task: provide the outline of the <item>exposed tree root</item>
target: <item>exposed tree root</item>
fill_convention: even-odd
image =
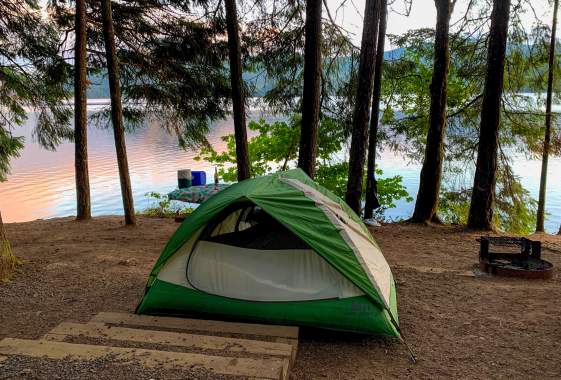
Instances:
[[[416,224],[426,226],[440,225],[444,225],[445,223],[436,214],[431,218],[426,220],[422,219],[419,219],[412,217],[406,220],[407,223]]]
[[[437,214],[434,214],[431,220],[432,225],[433,224],[440,225],[444,225],[444,223],[441,219]]]

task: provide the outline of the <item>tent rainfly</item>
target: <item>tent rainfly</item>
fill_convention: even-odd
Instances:
[[[237,183],[209,198],[186,219],[170,239],[152,270],[147,283],[145,294],[136,310],[138,314],[183,315],[195,313],[271,323],[300,325],[366,333],[399,336],[395,286],[391,271],[377,244],[358,216],[338,197],[312,180],[299,168]]]

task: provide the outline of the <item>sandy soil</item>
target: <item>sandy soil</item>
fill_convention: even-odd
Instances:
[[[447,378],[505,378],[528,379],[561,378],[561,238],[554,236],[533,236],[544,241],[544,258],[557,265],[553,279],[547,281],[508,279],[472,275],[479,244],[474,240],[479,234],[464,231],[461,227],[426,227],[392,224],[373,229],[373,234],[380,244],[396,278],[401,325],[406,339],[418,356],[418,364],[412,364],[404,347],[395,341],[377,337],[366,338],[342,334],[304,330],[292,379]],[[86,222],[76,222],[69,218],[7,225],[7,231],[17,255],[27,260],[11,283],[0,285],[0,337],[37,338],[63,321],[86,321],[99,311],[133,311],[142,293],[146,276],[164,244],[178,225],[171,220],[140,218],[138,228],[126,228],[118,217],[105,217]],[[40,378],[61,370],[59,364],[39,363],[35,360],[9,360],[0,364],[0,378]],[[134,378],[167,377],[163,374],[134,371]],[[80,370],[93,374],[95,367]],[[104,363],[103,367],[110,374],[125,372],[112,372]],[[72,367],[69,374],[83,373]]]

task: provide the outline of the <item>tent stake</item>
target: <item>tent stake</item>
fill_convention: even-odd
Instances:
[[[398,332],[400,336],[399,339],[401,343],[405,346],[408,351],[411,360],[414,365],[417,361],[414,352],[405,340],[404,336],[399,326],[399,325],[394,318],[390,310],[386,306],[386,310],[389,316],[391,321]]]
[[[408,351],[410,356],[410,358],[413,364],[416,364],[417,362],[416,356],[415,355],[411,348],[408,344],[402,336],[401,341],[404,344]]]

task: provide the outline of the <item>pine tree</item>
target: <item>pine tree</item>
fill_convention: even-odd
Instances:
[[[69,73],[68,66],[58,54],[59,36],[57,30],[43,20],[37,2],[31,0],[23,1],[0,0],[0,59],[2,63],[0,67],[0,135],[0,182],[6,180],[10,167],[10,160],[18,156],[24,142],[23,138],[14,136],[13,132],[27,120],[28,107],[38,114],[34,134],[39,144],[48,149],[53,149],[64,139],[71,138],[72,132],[68,125],[71,114],[62,102],[68,95],[64,85],[67,81]],[[16,265],[20,262],[14,255],[7,237],[2,218],[0,213],[0,280],[9,280]]]
[[[363,27],[358,76],[358,81],[352,127],[352,135],[351,146],[349,156],[349,169],[347,187],[345,199],[348,204],[359,216],[361,212],[361,201],[363,181],[363,176],[368,138],[368,126],[370,106],[372,91],[376,52],[376,48],[381,5],[380,0],[366,0]]]
[[[116,48],[119,64],[119,78],[121,87],[123,114],[126,129],[132,131],[143,126],[148,118],[157,120],[162,129],[176,137],[180,146],[185,149],[206,144],[206,135],[212,122],[226,117],[231,93],[225,62],[227,58],[227,42],[222,37],[225,33],[225,25],[222,18],[216,16],[218,9],[205,2],[195,4],[179,0],[138,0],[133,2],[125,1],[115,1],[111,3]],[[88,74],[106,75],[106,60],[101,1],[86,2],[88,27],[87,40],[87,56]],[[75,30],[75,8],[68,8],[66,1],[52,1],[48,12],[62,29]],[[91,122],[102,125],[106,124],[110,116],[107,110],[89,116]],[[184,16],[198,11],[202,16],[196,19]],[[66,40],[72,40],[72,36],[66,36]]]
[[[108,73],[111,103],[111,116],[113,127],[121,190],[126,225],[136,225],[136,218],[134,210],[134,204],[129,171],[123,121],[123,113],[121,99],[121,91],[119,79],[119,62],[116,52],[112,13],[111,0],[102,0],[101,2],[103,25],[103,32],[105,44],[107,68]]]
[[[244,86],[242,76],[241,50],[236,5],[236,0],[225,0],[226,18],[228,37],[230,76],[232,91],[233,113],[236,144],[236,149],[238,176],[238,181],[246,179],[250,177],[250,168],[248,150],[245,107]]]
[[[317,148],[317,139],[320,114],[321,56],[322,30],[322,0],[306,0],[305,40],[304,59],[304,84],[302,102],[302,111],[301,132],[298,165],[301,168],[313,179],[315,171]]]
[[[544,232],[545,206],[548,160],[550,151],[551,139],[552,113],[552,105],[553,91],[554,75],[555,53],[557,22],[557,17],[559,4],[559,0],[554,0],[554,5],[548,61],[548,72],[547,93],[546,104],[545,127],[545,132],[543,145],[542,162],[538,205],[536,227],[536,232]]]
[[[204,2],[196,4],[179,0],[166,1],[156,0],[141,0],[132,2],[112,2],[116,47],[120,63],[120,78],[123,101],[123,113],[129,127],[141,126],[148,117],[157,119],[162,128],[177,137],[179,145],[185,149],[207,143],[206,136],[213,121],[226,118],[231,92],[228,73],[224,64],[228,57],[227,41],[222,38],[225,32],[223,20],[214,17],[215,5]],[[192,14],[198,11],[207,16],[195,21],[190,17],[177,17],[183,14]],[[143,104],[142,110],[135,106],[139,102]],[[98,11],[94,10],[93,17],[98,18]],[[95,37],[96,30],[92,35],[94,41],[100,39]]]
[[[87,87],[87,35],[86,4],[85,0],[76,0],[75,23],[74,73],[74,118],[75,164],[76,189],[77,205],[77,220],[86,220],[91,218],[91,206],[88,163],[87,138],[87,97],[86,93]]]
[[[365,220],[373,217],[373,211],[380,206],[377,196],[377,182],[375,176],[375,166],[377,142],[380,107],[382,76],[382,71],[384,56],[387,21],[387,0],[382,0],[380,18],[378,32],[378,37],[374,77],[374,84],[372,100],[372,107],[370,121],[369,140],[367,162],[367,174],[366,191],[364,215]]]
[[[450,62],[449,43],[449,37],[450,21],[455,1],[449,0],[435,0],[437,12],[437,21],[435,34],[433,75],[430,87],[431,98],[429,116],[429,127],[423,163],[420,176],[420,182],[413,215],[410,221],[420,223],[425,223],[438,220],[437,214],[444,155],[444,138],[447,122],[447,99],[448,75]]]
[[[493,220],[493,210],[495,198],[495,192],[497,169],[497,159],[499,135],[501,99],[503,88],[504,71],[510,7],[510,0],[494,0],[491,18],[491,23],[488,46],[488,55],[482,106],[478,150],[475,174],[468,219],[468,227],[476,229],[490,230],[494,229]]]

